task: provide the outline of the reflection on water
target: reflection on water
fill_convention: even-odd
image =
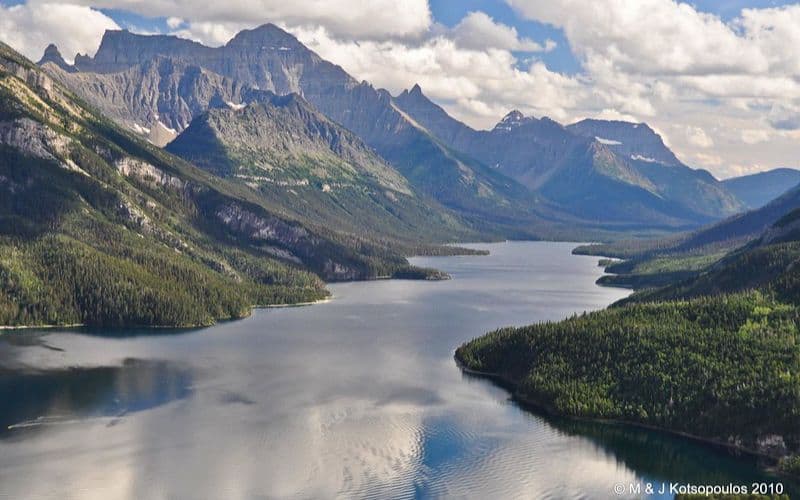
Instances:
[[[570,256],[571,245],[552,243],[506,243],[482,246],[491,250],[492,256],[417,259],[418,264],[447,270],[455,279],[444,282],[385,281],[334,285],[334,301],[309,307],[255,311],[253,317],[179,335],[162,332],[26,332],[0,338],[0,366],[5,366],[1,422],[22,422],[55,415],[69,415],[70,425],[46,425],[32,432],[12,428],[0,442],[0,498],[148,499],[153,498],[419,498],[442,497],[495,498],[609,498],[615,483],[642,480],[738,481],[763,476],[751,460],[735,457],[680,439],[643,430],[543,418],[518,408],[504,390],[484,380],[464,376],[453,361],[453,351],[460,343],[496,327],[559,319],[576,312],[601,308],[627,293],[594,285],[600,271],[594,258]]]
[[[78,418],[109,416],[119,417],[131,412],[142,411],[178,399],[184,398],[189,394],[190,374],[184,369],[177,368],[166,362],[131,359],[125,359],[120,366],[80,367],[40,370],[0,367],[0,438],[13,436],[23,430],[39,429],[46,426],[73,423]]]

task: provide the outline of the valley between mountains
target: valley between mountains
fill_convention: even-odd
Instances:
[[[458,243],[510,240],[595,241],[574,253],[601,256],[608,273],[599,284],[630,287],[636,292],[607,309],[559,321],[498,330],[460,346],[455,357],[468,370],[504,379],[519,399],[560,415],[628,422],[683,433],[767,457],[789,474],[800,474],[800,307],[800,172],[787,168],[724,181],[682,162],[648,124],[588,119],[567,125],[512,110],[490,130],[476,130],[450,116],[417,85],[396,95],[356,79],[272,23],[239,33],[223,46],[211,47],[173,36],[107,31],[94,57],[78,54],[70,65],[52,44],[37,65],[0,43],[0,326],[87,325],[97,327],[194,327],[247,316],[255,306],[307,303],[328,298],[326,283],[389,278],[443,281],[446,273],[409,264],[408,256],[483,254]]]
[[[272,24],[241,32],[222,47],[209,47],[172,36],[145,36],[123,31],[107,31],[94,57],[79,55],[68,65],[55,46],[49,46],[36,66],[6,46],[3,50],[2,148],[3,236],[1,324],[8,325],[66,324],[190,326],[246,315],[252,305],[314,301],[325,296],[324,281],[373,279],[378,277],[443,278],[437,271],[412,268],[405,259],[408,255],[469,252],[447,243],[501,239],[614,240],[686,231],[739,213],[760,200],[740,196],[748,183],[763,182],[759,192],[767,198],[786,177],[745,179],[735,186],[682,163],[647,124],[585,120],[569,126],[512,111],[491,130],[475,130],[449,116],[416,86],[396,96],[355,79]]]

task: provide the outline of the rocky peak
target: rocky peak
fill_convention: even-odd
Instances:
[[[410,90],[408,89],[405,90],[397,96],[396,101],[402,103],[407,106],[421,103],[425,103],[429,101],[427,97],[424,95],[422,90],[419,84],[415,84]]]
[[[70,72],[75,72],[76,70],[73,66],[68,64],[63,58],[57,46],[51,43],[46,48],[42,57],[37,64],[41,66],[47,63],[52,63],[64,70]]]
[[[528,119],[518,110],[511,110],[494,128],[494,130],[499,131],[510,131],[524,123]]]
[[[297,48],[301,45],[297,38],[275,25],[268,23],[253,29],[240,31],[237,35],[226,44],[227,47],[251,47],[256,46],[262,50],[266,50],[289,51]]]

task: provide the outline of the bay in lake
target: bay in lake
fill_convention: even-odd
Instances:
[[[334,300],[307,307],[257,310],[250,318],[204,329],[183,331],[135,330],[29,331],[0,335],[0,498],[105,499],[398,498],[462,497],[479,498],[610,498],[617,483],[670,481],[721,484],[768,480],[754,461],[661,433],[625,427],[547,418],[520,409],[500,387],[461,373],[452,357],[456,346],[497,327],[560,319],[574,313],[600,309],[628,292],[594,285],[602,271],[595,258],[570,255],[574,244],[527,242],[475,245],[492,251],[489,257],[416,258],[413,263],[446,270],[454,279],[445,282],[381,281],[331,285]]]

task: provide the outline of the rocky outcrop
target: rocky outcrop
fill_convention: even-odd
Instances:
[[[183,180],[177,177],[170,175],[154,166],[142,160],[130,157],[123,157],[114,163],[115,168],[123,175],[127,177],[134,177],[140,181],[154,186],[165,187],[178,191],[182,191],[188,184]]]
[[[69,73],[73,73],[77,71],[75,67],[69,64],[65,61],[56,45],[51,43],[47,46],[41,59],[37,63],[37,65],[42,66],[49,63],[54,65]]]
[[[106,114],[131,128],[140,130],[144,135],[152,134],[152,143],[162,146],[169,142],[176,134],[186,128],[193,118],[207,110],[214,101],[240,102],[244,85],[182,60],[170,57],[155,56],[134,66],[128,67],[117,73],[71,73],[50,64],[45,65],[46,69],[68,87]]]
[[[281,245],[292,246],[310,238],[309,234],[303,227],[293,225],[276,218],[268,218],[259,215],[236,204],[228,204],[218,209],[216,213],[217,217],[225,226],[234,231],[245,235],[252,240],[281,243]]]
[[[54,161],[63,168],[72,171],[86,175],[84,171],[69,158],[69,151],[72,141],[69,137],[63,135],[42,124],[27,118],[22,118],[9,122],[0,122],[0,143],[16,149],[28,156],[41,159]]]

